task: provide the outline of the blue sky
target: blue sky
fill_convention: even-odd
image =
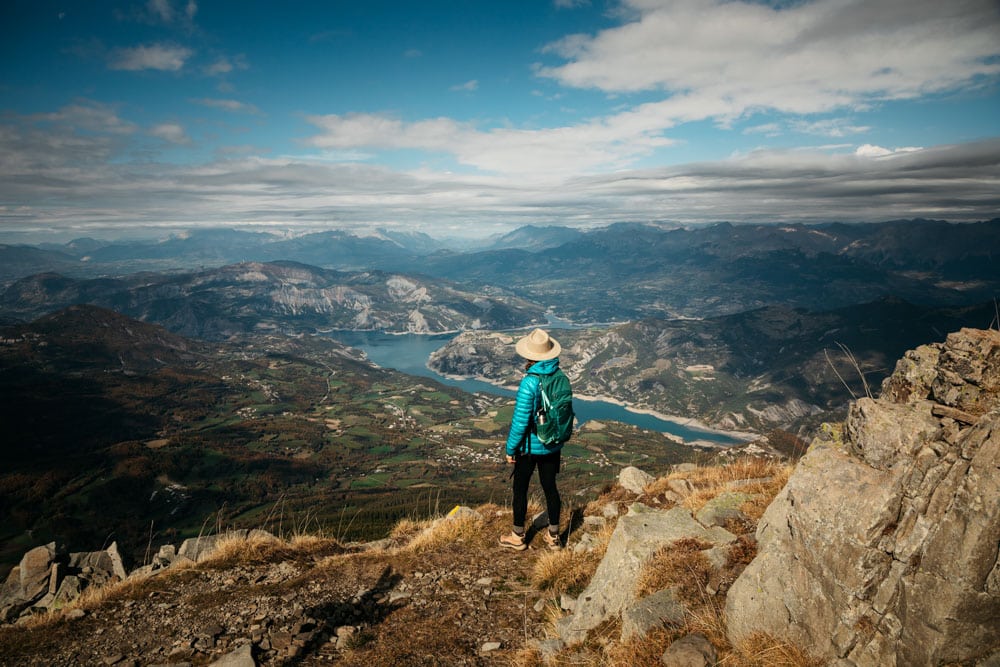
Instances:
[[[7,0],[0,9],[0,240],[45,232],[70,236],[168,232],[196,225],[285,230],[404,228],[443,236],[492,234],[529,223],[596,227],[619,221],[698,223],[716,222],[867,221],[915,217],[968,221],[1000,216],[1000,5],[994,0],[827,0],[766,2],[737,0],[513,0],[505,2],[218,2],[191,0],[63,2]]]

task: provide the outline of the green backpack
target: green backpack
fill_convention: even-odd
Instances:
[[[547,447],[553,447],[564,443],[569,440],[572,434],[575,417],[572,402],[572,392],[569,380],[563,372],[557,369],[554,373],[547,375],[528,373],[539,378],[540,386],[540,404],[533,419],[535,432],[540,441]]]

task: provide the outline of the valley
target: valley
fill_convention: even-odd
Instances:
[[[575,392],[717,429],[765,435],[760,445],[795,455],[824,421],[839,421],[851,398],[876,393],[902,352],[964,327],[995,327],[1000,276],[991,254],[1000,231],[999,220],[965,225],[920,221],[866,225],[714,225],[694,229],[621,224],[590,231],[532,227],[461,250],[424,237],[378,234],[364,238],[333,232],[290,239],[246,232],[205,230],[155,243],[84,240],[57,246],[1,246],[4,285],[0,297],[0,410],[5,466],[0,474],[0,562],[9,564],[31,546],[56,538],[86,548],[117,540],[136,562],[158,544],[222,527],[309,528],[345,540],[379,538],[401,517],[427,517],[455,503],[505,502],[510,492],[500,453],[513,401],[487,392],[468,393],[449,384],[375,367],[361,352],[329,338],[330,330],[456,335],[427,362],[434,373],[512,387],[521,377],[511,347],[513,335],[556,318],[571,327],[557,330]],[[613,420],[590,419],[566,449],[565,488],[582,503],[630,463],[652,469],[711,456],[712,451]]]

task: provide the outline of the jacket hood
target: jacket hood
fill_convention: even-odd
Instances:
[[[542,375],[547,375],[556,371],[559,367],[559,359],[557,357],[552,359],[535,362],[528,371],[530,373],[534,373]]]

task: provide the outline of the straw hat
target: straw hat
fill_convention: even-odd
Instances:
[[[558,357],[561,351],[561,347],[559,343],[548,335],[548,333],[541,329],[535,329],[529,334],[523,337],[517,342],[515,347],[517,354],[526,359],[534,361],[541,361],[551,359]]]

